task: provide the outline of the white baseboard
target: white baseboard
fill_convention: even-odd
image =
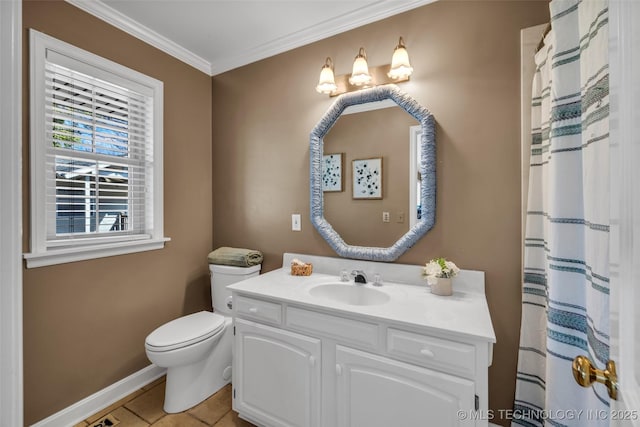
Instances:
[[[96,413],[155,380],[166,373],[166,369],[158,367],[154,365],[150,365],[141,370],[99,391],[76,403],[32,425],[32,427],[66,427],[74,425]]]

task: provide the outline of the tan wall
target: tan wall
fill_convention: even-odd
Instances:
[[[164,202],[165,234],[173,240],[162,250],[24,270],[24,366],[25,424],[32,424],[141,369],[149,364],[144,351],[144,339],[149,332],[166,321],[194,311],[211,308],[208,271],[206,257],[212,246],[211,129],[211,78],[204,74],[62,1],[25,1],[23,13],[25,50],[24,69],[24,167],[25,211],[24,249],[29,249],[28,168],[28,28],[33,28],[151,76],[164,82]]]
[[[497,337],[493,365],[490,369],[490,408],[512,408],[513,401],[520,317],[520,256],[519,29],[549,21],[547,1],[442,1],[213,77],[213,132],[214,244],[257,248],[265,253],[264,271],[279,267],[283,251],[291,251],[321,255],[334,255],[309,222],[308,140],[310,132],[333,100],[314,91],[324,58],[333,57],[337,74],[347,73],[359,46],[365,46],[371,66],[388,63],[399,36],[404,36],[415,70],[410,82],[400,86],[433,113],[437,123],[437,210],[435,227],[397,262],[419,265],[436,256],[445,256],[455,261],[461,268],[485,271],[488,301]],[[302,213],[302,232],[291,232],[291,213]]]

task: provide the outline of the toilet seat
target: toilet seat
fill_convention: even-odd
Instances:
[[[203,341],[213,336],[224,329],[225,319],[223,316],[207,311],[201,311],[171,321],[159,327],[149,334],[145,342],[145,346],[148,350],[156,352],[164,352],[181,348]]]

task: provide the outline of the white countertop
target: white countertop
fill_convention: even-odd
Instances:
[[[305,262],[309,259],[314,262],[314,273],[309,276],[291,276],[289,267],[284,267],[229,286],[228,288],[239,294],[276,300],[351,316],[355,315],[453,334],[495,343],[495,336],[484,292],[484,272],[462,270],[453,282],[453,296],[438,296],[430,293],[429,288],[420,276],[421,266],[406,266],[405,277],[417,276],[413,284],[404,284],[393,282],[394,278],[403,276],[394,274],[392,270],[403,270],[403,264],[389,264],[337,259],[334,266],[329,257],[297,256]],[[311,295],[308,290],[319,284],[340,282],[339,271],[343,269],[347,262],[355,268],[367,270],[381,272],[383,277],[384,286],[375,288],[390,295],[390,301],[379,305],[351,305],[329,299]],[[284,264],[287,265],[291,256],[285,253]],[[357,286],[374,287],[370,284],[362,285],[350,284],[345,286]],[[333,268],[338,268],[334,275],[326,273]]]

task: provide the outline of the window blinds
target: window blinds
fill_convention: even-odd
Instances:
[[[61,55],[48,55],[45,65],[45,132],[47,180],[46,191],[47,240],[51,246],[71,239],[121,235],[145,235],[153,228],[151,207],[153,167],[153,97],[133,85],[122,84],[122,78],[104,71],[88,74],[93,67]]]

